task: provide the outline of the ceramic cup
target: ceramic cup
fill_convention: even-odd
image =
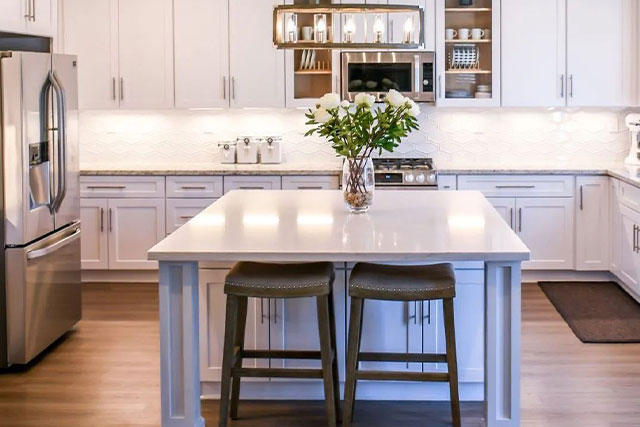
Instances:
[[[485,35],[485,31],[479,28],[473,28],[471,31],[471,38],[474,40],[481,40]]]
[[[460,28],[458,31],[458,39],[461,40],[467,40],[470,38],[471,32],[468,28]]]
[[[446,30],[445,28],[445,36],[446,40],[451,40],[455,39],[458,34],[459,33],[455,30],[451,28],[447,28]]]
[[[313,27],[311,26],[303,26],[301,30],[302,39],[306,41],[309,41],[313,39]]]

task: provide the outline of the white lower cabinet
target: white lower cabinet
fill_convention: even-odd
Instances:
[[[109,268],[119,270],[136,270],[157,269],[157,261],[147,260],[147,251],[165,237],[165,212],[164,199],[110,199],[108,215],[109,233]]]
[[[493,197],[495,198],[488,197],[487,200],[493,205],[496,210],[509,226],[514,229],[515,222],[516,200],[515,198],[501,198]]]
[[[619,270],[619,277],[635,292],[640,296],[640,250],[638,241],[640,236],[640,214],[624,205],[620,205],[621,223],[620,233],[621,255]]]
[[[108,269],[108,231],[106,227],[106,217],[108,210],[108,200],[104,199],[81,199],[80,203],[81,209],[80,211],[82,232],[81,237],[81,269]]]
[[[576,270],[585,270],[607,271],[610,267],[610,206],[607,202],[609,198],[609,178],[605,176],[578,176],[576,180],[577,195],[576,200]]]
[[[610,204],[609,202],[611,221],[611,235],[610,239],[611,249],[611,255],[610,270],[619,278],[622,260],[622,218],[620,208],[620,181],[616,179],[611,179],[610,182]]]

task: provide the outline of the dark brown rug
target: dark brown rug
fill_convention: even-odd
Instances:
[[[577,337],[584,343],[640,343],[640,304],[615,283],[611,282],[539,282],[540,287]]]

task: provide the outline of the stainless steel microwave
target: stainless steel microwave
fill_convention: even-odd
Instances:
[[[431,52],[391,51],[372,51],[356,52],[350,51],[342,53],[342,79],[341,90],[343,99],[353,100],[358,93],[366,93],[376,96],[377,101],[383,101],[386,94],[390,89],[395,89],[416,102],[435,102],[435,54]]]

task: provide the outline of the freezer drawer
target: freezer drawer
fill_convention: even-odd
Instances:
[[[8,364],[23,364],[28,362],[67,331],[71,329],[81,318],[80,257],[80,226],[79,222],[23,248],[10,248],[6,250],[6,283]]]

